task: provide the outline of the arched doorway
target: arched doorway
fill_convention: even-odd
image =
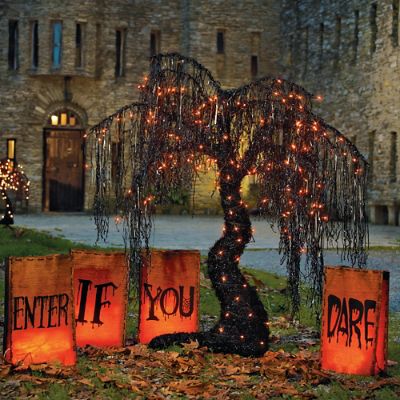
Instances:
[[[77,114],[69,110],[60,110],[49,115],[47,124],[44,130],[44,154],[43,207],[44,211],[54,211],[71,212],[83,210],[84,190],[84,162],[85,158],[84,137],[84,128],[82,122]]]

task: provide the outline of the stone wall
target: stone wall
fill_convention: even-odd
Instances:
[[[367,0],[283,0],[282,5],[281,20],[282,50],[282,68],[285,76],[300,83],[309,90],[323,95],[325,101],[320,105],[316,104],[316,109],[331,124],[343,132],[349,139],[353,141],[371,164],[369,192],[370,216],[372,222],[398,224],[400,199],[400,125],[398,101],[400,93],[399,36],[398,1],[386,0],[373,1]]]
[[[42,211],[44,150],[43,131],[51,114],[63,109],[73,110],[88,128],[124,105],[133,102],[137,97],[137,84],[141,82],[148,69],[148,58],[150,54],[150,33],[156,31],[161,52],[179,52],[196,58],[208,68],[225,88],[241,85],[251,79],[251,56],[258,56],[258,76],[277,73],[280,43],[279,21],[280,3],[273,0],[258,1],[210,0],[115,0],[106,2],[102,0],[2,0],[0,11],[0,156],[5,155],[6,138],[17,138],[17,160],[24,165],[31,182],[30,211]],[[19,66],[17,70],[10,70],[8,64],[8,20],[17,20],[19,32]],[[211,177],[203,177],[198,192],[197,210],[211,212],[217,208],[218,196],[210,197],[214,182]],[[51,21],[62,21],[62,60],[60,69],[52,69],[51,50]],[[118,28],[126,33],[125,64],[123,76],[115,78],[116,39],[114,34]],[[77,22],[83,26],[84,64],[82,68],[75,68],[75,29]],[[32,24],[36,20],[39,24],[39,65],[37,69],[32,68],[31,38]],[[224,52],[217,54],[216,31],[224,32]],[[91,199],[90,177],[88,172],[85,193],[85,207],[90,209]],[[70,85],[65,95],[65,77]]]

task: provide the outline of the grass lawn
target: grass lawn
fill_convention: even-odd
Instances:
[[[107,399],[146,398],[219,398],[223,399],[292,398],[350,399],[354,398],[395,399],[400,397],[400,364],[388,367],[388,377],[367,377],[347,376],[319,371],[318,358],[319,343],[318,330],[308,308],[303,306],[299,319],[294,325],[286,317],[288,309],[285,294],[286,283],[284,278],[262,271],[243,268],[248,280],[257,287],[261,298],[269,314],[271,323],[271,336],[270,351],[263,357],[258,359],[216,354],[199,349],[193,344],[183,347],[174,347],[165,352],[155,352],[142,345],[138,345],[112,351],[89,348],[80,350],[77,368],[67,368],[43,366],[34,367],[27,371],[10,370],[0,373],[0,399],[25,398],[52,399],[86,398]],[[73,248],[90,248],[64,239],[51,237],[46,233],[16,228],[12,230],[0,226],[0,289],[1,297],[0,320],[3,321],[4,285],[4,260],[8,255],[21,256],[66,253]],[[201,282],[201,299],[200,308],[202,328],[210,327],[217,319],[219,305],[207,278],[206,267],[202,263]],[[389,359],[400,363],[400,313],[391,313],[389,329]],[[136,329],[135,310],[131,306],[128,324],[128,337],[133,337]]]

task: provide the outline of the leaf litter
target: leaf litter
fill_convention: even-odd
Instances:
[[[261,358],[255,358],[211,353],[205,348],[200,348],[197,342],[188,343],[177,349],[158,351],[154,351],[142,344],[138,344],[122,348],[101,349],[89,346],[79,350],[79,361],[76,367],[65,367],[45,364],[31,365],[28,369],[12,366],[3,359],[0,360],[0,399],[40,398],[52,384],[67,387],[69,397],[75,399],[108,398],[107,390],[111,388],[121,394],[122,398],[157,399],[183,398],[194,399],[240,399],[244,397],[259,399],[266,399],[276,397],[309,399],[320,398],[317,388],[324,388],[329,391],[329,385],[335,383],[347,391],[357,393],[356,398],[374,398],[374,392],[386,387],[391,389],[394,394],[400,396],[400,379],[396,377],[385,377],[363,378],[321,371],[318,352],[306,341],[300,343],[298,352],[292,353],[282,349],[267,351]]]

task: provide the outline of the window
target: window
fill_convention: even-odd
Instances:
[[[161,52],[161,48],[160,44],[161,40],[161,35],[160,31],[152,31],[150,35],[150,57],[151,57]]]
[[[340,58],[341,43],[342,37],[341,39],[342,22],[341,17],[337,15],[336,17],[335,28],[335,37],[334,48],[335,54],[334,67],[337,68]]]
[[[68,127],[73,128],[80,127],[81,124],[77,116],[73,112],[66,110],[61,110],[63,111],[58,111],[48,117],[48,125],[52,127],[52,128],[59,127]]]
[[[390,173],[390,182],[396,182],[397,178],[397,132],[391,132],[390,143],[391,147],[390,148],[390,165],[389,169]]]
[[[358,54],[359,38],[359,10],[355,10],[354,13],[354,27],[353,48],[353,63],[356,63],[357,61]]]
[[[96,76],[98,77],[101,75],[102,71],[102,65],[103,67],[102,58],[103,51],[102,40],[102,26],[100,23],[96,23],[96,37],[95,54]]]
[[[322,23],[320,24],[319,37],[319,62],[320,68],[322,68],[323,62],[324,43],[324,23]]]
[[[75,67],[78,68],[82,68],[84,65],[84,35],[85,33],[84,24],[80,23],[76,23],[75,40]]]
[[[377,4],[375,3],[371,5],[370,16],[370,30],[371,34],[370,41],[370,53],[372,54],[374,53],[376,49],[377,31],[377,20],[376,22],[377,16]]]
[[[368,180],[371,181],[373,180],[374,168],[374,155],[375,135],[375,131],[369,133],[368,138],[368,157],[369,169]]]
[[[122,143],[120,142],[114,142],[114,140],[111,144],[111,176],[112,182],[117,183],[119,176],[120,178],[121,171],[120,164],[119,160],[121,159],[122,149]]]
[[[256,79],[258,74],[258,56],[256,55],[252,55],[251,58],[251,75],[252,79]]]
[[[116,50],[115,71],[115,75],[116,77],[120,77],[124,76],[125,70],[124,72],[125,66],[125,43],[126,31],[122,29],[118,29],[120,30],[116,30]]]
[[[60,21],[55,21],[52,25],[52,68],[57,69],[61,67],[62,51],[62,22]]]
[[[306,74],[308,70],[309,54],[309,30],[308,26],[305,27],[304,36],[305,49],[304,54],[304,74]]]
[[[10,162],[9,164],[11,169],[13,169],[16,161],[16,139],[7,139],[7,158]]]
[[[38,68],[39,64],[39,28],[38,21],[32,21],[31,24],[31,67],[34,69]]]
[[[261,39],[261,33],[259,32],[251,32],[250,36],[251,46],[250,66],[251,78],[255,80],[258,76],[259,72],[259,59]]]
[[[392,7],[392,41],[393,47],[397,47],[398,45],[398,34],[399,14],[399,0],[393,0]]]
[[[16,159],[16,139],[7,139],[7,158],[12,161],[15,161]]]
[[[9,69],[12,70],[17,70],[19,67],[19,50],[18,25],[18,21],[13,20],[9,20],[9,38],[8,57],[8,61]]]
[[[288,66],[292,66],[293,64],[294,46],[294,39],[293,35],[290,35],[289,37],[288,54],[288,58],[287,62]]]
[[[216,43],[217,53],[220,54],[224,54],[225,52],[225,45],[224,32],[222,31],[217,31]]]

